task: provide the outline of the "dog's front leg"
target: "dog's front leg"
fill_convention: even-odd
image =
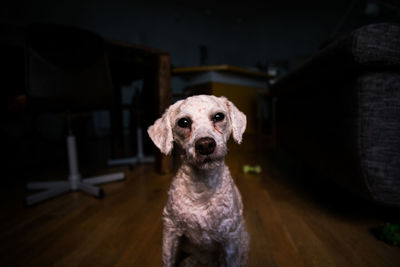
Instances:
[[[242,266],[246,266],[248,257],[249,247],[249,243],[250,241],[249,236],[245,228],[241,228],[240,234],[240,238],[236,238],[228,239],[225,244],[223,249],[224,253],[226,266],[229,267]]]
[[[231,241],[233,242],[227,242],[224,247],[225,259],[225,261],[226,267],[235,267],[240,266],[240,262],[239,247],[236,241]]]
[[[246,230],[242,228],[242,230],[241,237],[238,239],[236,238],[229,240],[225,243],[224,250],[223,248],[225,255],[225,262],[227,267],[246,266],[247,261],[248,257],[249,247],[249,238],[248,234]]]
[[[168,226],[164,224],[163,235],[162,257],[163,266],[166,267],[170,267],[175,266],[179,243],[179,237],[173,227],[168,227]]]

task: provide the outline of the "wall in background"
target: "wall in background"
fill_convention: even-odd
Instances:
[[[311,54],[317,50],[322,43],[329,39],[336,26],[351,4],[346,0],[334,1],[290,1],[286,0],[276,1],[222,1],[200,1],[194,4],[187,1],[136,1],[116,0],[112,1],[70,0],[52,1],[39,0],[25,2],[22,16],[25,23],[36,22],[50,22],[68,24],[82,27],[98,33],[102,36],[146,45],[168,51],[172,57],[172,65],[177,66],[200,65],[200,46],[205,46],[207,50],[206,64],[229,64],[254,68],[257,62],[264,64],[275,61],[288,60],[292,63]]]

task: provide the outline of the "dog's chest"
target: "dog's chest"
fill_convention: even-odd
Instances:
[[[234,232],[237,227],[239,221],[240,211],[239,205],[237,205],[237,197],[232,189],[230,189],[214,195],[204,201],[194,201],[188,198],[182,201],[182,196],[178,196],[181,200],[177,205],[176,202],[173,209],[176,221],[182,233],[186,236],[194,243],[200,245],[211,244],[217,242],[221,242],[227,238],[230,233]]]

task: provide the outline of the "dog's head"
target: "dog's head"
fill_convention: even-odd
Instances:
[[[231,134],[237,143],[241,143],[243,133],[246,127],[246,116],[237,109],[235,105],[224,97],[218,97],[206,95],[200,95],[187,98],[177,102],[169,107],[162,116],[153,125],[148,128],[148,134],[156,146],[165,154],[169,154],[172,150],[174,141],[185,153],[186,160],[190,163],[203,169],[211,168],[222,162],[227,152],[226,145],[228,139]]]

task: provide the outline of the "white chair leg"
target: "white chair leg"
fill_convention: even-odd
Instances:
[[[156,159],[152,156],[145,156],[141,158],[140,161],[142,163],[153,163],[155,160]]]
[[[54,197],[62,194],[70,190],[69,182],[64,185],[62,186],[57,186],[50,188],[49,189],[26,197],[26,203],[28,206],[33,205],[37,203]]]
[[[144,156],[143,149],[143,145],[142,130],[139,126],[137,129],[137,149],[138,149],[136,157],[131,157],[118,159],[108,160],[108,165],[134,165],[142,163],[151,163],[155,161],[155,158],[151,156]]]
[[[27,184],[27,189],[31,190],[46,189],[54,189],[58,187],[69,187],[69,183],[66,181],[50,181],[48,182],[31,182]]]
[[[98,198],[102,198],[104,197],[104,193],[102,189],[103,188],[98,187],[88,184],[81,182],[78,185],[78,189],[89,194],[94,196]]]
[[[118,172],[120,173],[116,173],[98,176],[86,178],[81,181],[84,183],[93,185],[95,184],[99,184],[106,183],[110,182],[123,180],[125,177],[124,173],[122,172]]]
[[[111,166],[114,165],[135,165],[139,162],[138,161],[137,157],[127,157],[129,158],[114,159],[108,160],[107,164]]]

